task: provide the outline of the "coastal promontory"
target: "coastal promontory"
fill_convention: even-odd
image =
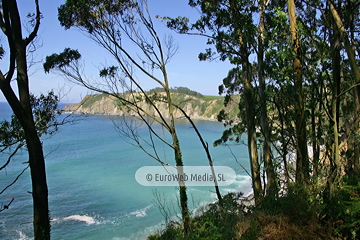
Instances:
[[[202,95],[194,96],[182,93],[172,92],[172,99],[175,104],[181,107],[192,119],[217,120],[217,116],[221,110],[224,110],[232,115],[236,116],[239,110],[235,104],[236,101],[231,102],[224,108],[224,97],[218,96],[204,96]],[[66,112],[100,115],[108,115],[121,116],[119,115],[131,116],[136,114],[133,110],[129,110],[124,103],[117,98],[106,94],[95,94],[91,95],[87,95],[82,99],[80,103],[65,105],[63,110]],[[156,116],[160,115],[156,111],[154,107],[150,106],[150,104],[144,100],[140,100],[137,104],[140,108],[152,115]],[[163,117],[167,117],[168,111],[166,111],[168,105],[166,101],[154,101],[157,109],[159,109]],[[176,109],[174,113],[175,118],[184,118],[184,114],[180,110]],[[130,97],[123,93],[122,97]],[[163,93],[159,93],[160,96]]]

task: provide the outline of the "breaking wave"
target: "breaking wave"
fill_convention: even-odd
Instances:
[[[95,224],[97,223],[93,217],[85,215],[72,215],[67,217],[66,217],[62,220],[69,220],[80,221],[84,222],[89,225]]]
[[[131,212],[130,211],[130,215],[135,215],[135,217],[145,217],[147,215],[146,212],[151,206],[152,208],[152,205],[150,205],[146,207],[139,210],[138,210]]]

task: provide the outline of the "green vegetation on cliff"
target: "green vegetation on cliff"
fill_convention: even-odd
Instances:
[[[88,95],[81,101],[81,105],[86,108],[89,107],[90,107],[95,103],[99,101],[105,97],[108,97],[108,95],[104,94],[95,94],[93,95]]]
[[[238,116],[239,112],[235,101],[230,102],[225,108],[224,105],[224,97],[220,96],[205,96],[201,94],[184,87],[173,88],[174,92],[172,94],[172,100],[174,104],[182,108],[191,118],[198,118],[216,120],[219,113],[222,110],[229,113],[229,115],[235,118]],[[64,110],[92,114],[103,114],[107,115],[109,114],[114,115],[131,114],[131,112],[127,111],[123,104],[111,96],[103,94],[86,95],[80,103],[65,106]],[[154,97],[158,96],[160,98],[156,102],[159,106],[160,109],[167,108],[165,103],[166,99],[162,95],[161,88],[156,88],[149,91]],[[134,93],[139,95],[135,97],[129,93],[125,93],[123,97],[132,100],[136,99],[142,101],[141,105],[144,108],[148,107],[145,100],[141,100],[140,93]],[[176,111],[175,115],[178,119],[183,117],[180,111]],[[184,93],[186,92],[192,93],[191,95]]]
[[[170,92],[175,93],[185,94],[188,95],[200,98],[204,96],[200,93],[192,90],[186,87],[173,87],[175,88],[170,88]],[[165,92],[164,88],[160,87],[156,87],[148,91],[148,93],[158,93]]]

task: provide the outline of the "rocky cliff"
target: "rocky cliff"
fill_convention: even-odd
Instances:
[[[199,97],[190,96],[185,94],[177,93],[172,93],[172,99],[174,103],[182,107],[187,114],[194,119],[216,120],[220,110],[224,109],[223,104],[224,98],[222,97],[207,96]],[[93,95],[86,95],[80,103],[65,105],[64,111],[87,114],[108,115],[136,115],[135,111],[130,111],[119,102],[115,97],[103,94],[97,94]],[[155,109],[144,101],[139,101],[139,106],[151,115],[159,116]],[[163,102],[157,102],[156,105],[164,117],[168,117],[167,103]],[[235,116],[239,112],[235,102],[226,106],[226,111]],[[174,115],[175,118],[184,118],[183,114],[179,110],[175,110]]]

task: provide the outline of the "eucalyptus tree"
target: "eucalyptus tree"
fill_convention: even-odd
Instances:
[[[308,171],[313,170],[313,180],[325,177],[326,190],[324,197],[324,201],[328,200],[334,196],[335,190],[340,184],[345,172],[350,173],[350,169],[354,169],[354,163],[359,161],[356,155],[357,138],[355,133],[359,131],[357,108],[357,77],[356,48],[354,43],[358,41],[358,34],[356,34],[356,21],[352,20],[358,16],[358,6],[351,1],[347,2],[339,1],[306,1],[296,5],[297,16],[297,28],[302,46],[299,53],[302,63],[301,69],[303,73],[305,117],[307,118],[306,108],[310,113],[310,119],[304,119],[312,126],[305,129],[312,143],[313,154]]]
[[[223,80],[223,84],[219,88],[219,93],[226,93],[226,97],[225,104],[227,104],[233,94],[240,93],[243,98],[243,104],[239,103],[239,107],[244,107],[240,117],[241,122],[237,124],[225,131],[220,141],[217,141],[215,144],[227,141],[231,135],[240,135],[247,131],[248,139],[248,147],[250,159],[254,192],[255,197],[258,201],[263,195],[262,185],[260,175],[260,167],[257,142],[259,139],[256,132],[256,126],[259,126],[261,131],[263,147],[263,157],[266,176],[266,195],[274,199],[277,191],[277,184],[273,159],[273,155],[271,149],[271,129],[269,125],[269,115],[267,111],[269,98],[267,91],[264,60],[264,51],[268,44],[266,29],[266,11],[269,1],[260,1],[256,2],[246,1],[234,1],[230,0],[220,1],[198,0],[200,1],[189,1],[189,5],[200,9],[200,19],[191,25],[186,17],[179,17],[174,19],[166,18],[168,27],[173,29],[182,34],[197,35],[204,36],[208,38],[207,44],[215,46],[218,56],[209,48],[203,53],[199,54],[199,60],[212,60],[218,57],[221,60],[228,60],[237,67],[232,70],[230,70],[228,76]],[[253,53],[257,55],[258,64],[252,64],[250,60]],[[219,120],[226,120],[227,116],[222,113],[219,116]],[[254,16],[259,16],[258,24],[256,21]],[[229,120],[228,123],[233,124],[233,120]],[[260,109],[256,106],[260,104]],[[256,116],[260,114],[260,119]],[[257,71],[257,75],[253,72]],[[258,81],[259,89],[256,81]]]
[[[46,178],[45,161],[41,142],[39,136],[40,134],[36,125],[36,111],[32,109],[32,99],[29,89],[29,81],[27,59],[27,48],[34,40],[38,32],[40,24],[41,14],[38,0],[35,0],[35,13],[32,18],[32,26],[30,34],[25,37],[23,35],[22,24],[16,0],[4,0],[1,2],[0,25],[3,33],[7,41],[8,46],[1,51],[4,55],[4,50],[9,52],[9,66],[6,72],[0,71],[0,88],[16,117],[18,124],[13,125],[13,130],[17,130],[21,129],[20,145],[26,145],[28,152],[30,171],[32,184],[33,212],[33,217],[34,235],[35,239],[50,239],[50,222],[48,202],[48,191]],[[7,137],[14,138],[13,132],[4,133],[2,141]],[[17,85],[12,85],[11,81],[16,81]],[[14,92],[17,91],[18,95]]]
[[[193,6],[200,6],[202,14],[200,18],[191,28],[199,30],[204,33],[209,29],[212,33],[208,40],[216,45],[216,49],[219,53],[222,60],[228,59],[237,67],[230,71],[219,92],[227,89],[227,94],[228,98],[238,90],[241,92],[244,100],[245,118],[242,119],[246,126],[248,151],[249,153],[254,195],[257,203],[263,195],[262,185],[260,175],[260,166],[258,157],[255,112],[254,89],[252,65],[249,58],[252,48],[251,40],[255,39],[256,27],[253,22],[252,15],[253,11],[248,9],[252,4],[248,2],[228,1],[194,1],[189,3]],[[202,60],[210,59],[213,54],[209,48],[206,53],[199,56]],[[243,132],[237,133],[242,134]]]
[[[156,148],[154,137],[160,140],[160,142],[174,151],[175,164],[179,175],[184,174],[182,169],[183,163],[182,154],[178,137],[175,126],[174,112],[176,108],[172,99],[170,85],[166,66],[177,50],[172,37],[160,38],[152,21],[146,0],[109,1],[105,0],[81,1],[68,1],[58,8],[60,24],[66,28],[77,28],[100,46],[107,50],[116,62],[116,66],[105,66],[100,72],[101,81],[93,81],[86,78],[83,74],[80,61],[81,55],[77,50],[66,49],[63,53],[48,56],[44,65],[46,73],[52,69],[62,74],[71,81],[82,85],[94,91],[109,94],[118,100],[119,107],[124,108],[133,113],[149,130],[150,140],[144,140],[137,132],[138,125],[133,122],[124,121],[124,127],[119,130],[150,156],[164,165],[170,165],[161,159]],[[180,203],[185,233],[189,225],[189,213],[185,182],[180,177],[179,186]],[[155,83],[164,90],[164,93],[148,93],[143,87],[137,77],[136,71],[140,72],[142,79],[146,78]],[[152,123],[158,124],[169,133],[171,140],[167,140],[162,131],[158,132]],[[160,109],[159,102],[166,102],[166,109]],[[148,106],[143,106],[145,101]],[[121,94],[125,91],[129,94]],[[150,147],[151,151],[146,147]]]
[[[357,171],[359,163],[359,114],[358,93],[359,87],[358,76],[359,72],[358,59],[360,52],[357,46],[359,42],[359,5],[352,1],[304,1],[296,3],[292,0],[284,1],[260,1],[256,3],[247,1],[220,1],[200,0],[188,2],[191,6],[199,8],[201,15],[199,20],[192,25],[186,17],[171,18],[165,17],[168,26],[183,34],[204,36],[208,38],[207,44],[215,46],[218,56],[210,48],[199,55],[200,60],[211,60],[217,57],[221,60],[229,59],[237,67],[229,72],[219,89],[221,93],[226,93],[225,104],[231,100],[231,95],[238,92],[244,97],[239,102],[241,122],[225,131],[222,137],[216,144],[226,141],[233,135],[238,135],[246,131],[251,134],[247,136],[252,139],[252,123],[260,127],[263,138],[263,157],[267,175],[268,189],[272,173],[270,166],[275,165],[267,162],[269,150],[267,142],[271,139],[273,148],[278,152],[282,161],[278,166],[285,174],[285,179],[288,184],[292,182],[297,183],[301,186],[314,183],[318,183],[319,179],[326,178],[325,184],[331,193],[339,184],[344,174],[344,168],[349,173]],[[249,141],[248,145],[251,161],[259,166],[251,146],[256,146]],[[252,168],[254,195],[261,195],[256,190],[256,168]],[[256,54],[257,62],[252,64],[249,60],[252,53]],[[227,119],[225,114],[220,114],[219,118],[232,124],[232,120]],[[307,153],[311,142],[312,150],[311,156]],[[255,94],[258,88],[259,95]]]
[[[341,18],[338,11],[335,6],[333,2],[329,0],[327,3],[329,6],[332,17],[335,24],[335,28],[337,32],[345,46],[346,51],[351,69],[354,81],[355,109],[355,124],[354,124],[357,129],[355,129],[357,137],[360,136],[360,118],[358,117],[360,114],[360,68],[358,62],[356,58],[355,45],[354,43],[359,41],[356,41],[354,35],[355,29],[355,25],[354,20],[348,22],[348,26],[352,36],[352,41],[350,41],[349,35],[346,30],[344,22]],[[360,148],[357,142],[354,149],[354,167],[355,171],[360,172]],[[359,16],[357,11],[359,10],[359,4],[354,4],[354,6],[350,0],[349,2],[349,7],[353,7],[354,13],[355,16]],[[339,2],[340,7],[342,2]],[[359,54],[360,54],[359,49],[357,49]]]
[[[356,54],[354,42],[358,41],[355,36],[354,32],[355,22],[347,19],[344,14],[358,16],[359,6],[353,5],[351,1],[344,3],[340,1],[335,2],[331,1],[326,1],[326,5],[330,11],[327,12],[323,11],[323,16],[326,20],[326,25],[330,33],[330,42],[332,58],[332,94],[331,107],[329,119],[331,124],[332,131],[330,163],[330,168],[328,180],[328,196],[330,199],[334,196],[336,188],[340,186],[346,165],[348,165],[346,172],[351,175],[358,174],[360,161],[359,156],[359,145],[358,138],[360,130],[359,124],[360,122],[359,114],[360,106],[359,102],[360,84],[360,69],[356,58]],[[344,104],[348,105],[348,94],[353,88],[353,113],[351,119],[347,117],[341,111],[342,109],[349,113],[347,108],[339,106]],[[341,140],[341,135],[347,138],[347,151],[353,151],[352,155],[347,154],[344,159],[341,155]],[[354,122],[351,128],[349,122],[350,119]],[[346,129],[346,133],[342,133],[342,129]],[[349,10],[349,5],[354,8]],[[341,19],[340,13],[344,17]],[[341,125],[345,122],[345,126]],[[353,133],[349,129],[352,128]]]
[[[276,183],[275,168],[272,158],[271,143],[271,131],[269,123],[268,102],[269,102],[268,97],[269,97],[267,92],[266,85],[265,67],[264,62],[265,44],[268,40],[265,31],[266,24],[265,19],[266,8],[270,2],[270,0],[258,0],[259,16],[258,31],[257,44],[258,42],[257,51],[257,65],[259,88],[260,114],[260,123],[262,131],[263,137],[263,154],[264,166],[267,172],[267,194],[271,197],[275,197],[278,191],[278,187]]]
[[[300,184],[304,184],[308,181],[309,177],[309,165],[307,147],[307,142],[305,112],[305,101],[303,91],[303,86],[302,63],[300,48],[301,49],[300,37],[298,31],[297,20],[295,8],[295,0],[288,0],[287,2],[289,21],[290,25],[291,43],[292,54],[294,55],[293,64],[293,72],[292,76],[294,84],[295,99],[294,100],[295,118],[296,140],[296,182]]]
[[[264,73],[268,87],[266,93],[268,96],[268,101],[266,107],[270,113],[269,118],[271,125],[272,146],[274,150],[273,155],[277,156],[279,167],[283,174],[284,185],[285,189],[289,184],[295,182],[295,178],[296,172],[293,166],[296,159],[292,153],[296,152],[296,142],[294,122],[294,96],[295,96],[292,78],[291,77],[293,70],[292,63],[292,55],[289,44],[289,33],[290,28],[286,11],[286,2],[270,2],[266,9],[266,30],[264,33],[266,37],[264,53]]]

